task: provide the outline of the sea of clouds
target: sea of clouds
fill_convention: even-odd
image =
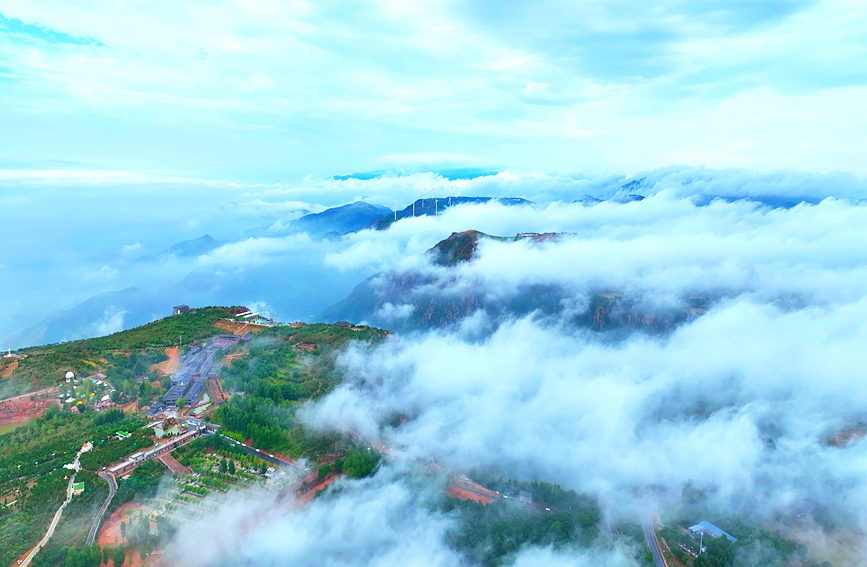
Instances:
[[[701,201],[668,187],[637,203],[585,205],[560,202],[513,208],[494,203],[450,209],[441,216],[403,220],[387,231],[365,231],[348,236],[340,243],[308,242],[336,272],[354,270],[428,274],[443,281],[442,294],[466,285],[492,296],[505,296],[534,285],[559,285],[581,306],[591,290],[605,289],[639,297],[649,307],[682,308],[685,298],[698,295],[710,298],[706,311],[661,334],[639,330],[623,335],[576,328],[554,318],[531,314],[491,322],[483,309],[454,327],[392,336],[379,346],[353,345],[338,360],[348,380],[325,398],[302,409],[303,420],[314,429],[352,433],[390,448],[392,461],[373,480],[343,483],[345,490],[299,510],[279,512],[279,519],[230,539],[241,564],[276,564],[289,557],[305,564],[310,553],[327,564],[461,564],[441,539],[453,519],[425,509],[425,500],[396,472],[411,463],[431,459],[453,471],[478,467],[514,477],[543,480],[598,495],[608,518],[630,518],[649,507],[673,513],[685,484],[704,490],[715,508],[766,522],[794,514],[830,516],[858,530],[867,529],[867,445],[860,441],[843,448],[828,445],[830,435],[867,421],[867,392],[863,387],[867,334],[867,207],[858,200],[834,198],[775,209],[752,201]],[[433,265],[422,252],[451,232],[473,228],[494,235],[549,231],[569,233],[545,243],[481,241],[474,260],[451,268]],[[626,565],[625,550],[599,547],[591,552],[526,548],[515,564]],[[241,505],[225,505],[217,522],[244,522]],[[174,549],[180,560],[196,562],[181,540]],[[243,505],[273,507],[271,497],[261,496]],[[386,425],[396,413],[409,419],[398,427]],[[209,262],[230,251],[217,249]],[[395,317],[406,306],[392,305]]]

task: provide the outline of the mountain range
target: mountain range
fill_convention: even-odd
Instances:
[[[153,292],[134,287],[100,293],[69,309],[56,312],[0,338],[0,346],[19,347],[91,337],[136,326],[162,316],[176,303],[195,305],[251,303],[263,298],[290,317],[328,321],[345,319],[403,330],[416,330],[454,324],[481,310],[495,319],[529,313],[556,313],[565,297],[565,291],[551,287],[518,290],[511,300],[492,304],[481,291],[463,293],[450,297],[433,292],[438,287],[450,290],[450,281],[436,281],[417,273],[374,274],[352,288],[353,276],[326,270],[321,263],[299,255],[288,266],[266,266],[246,274],[216,273],[197,268],[186,276]],[[207,234],[195,239],[179,242],[155,255],[138,257],[137,262],[162,261],[171,258],[197,258],[229,243],[252,238],[283,236],[305,232],[315,238],[338,239],[344,235],[366,229],[386,230],[396,220],[416,216],[436,215],[453,206],[496,201],[506,205],[531,206],[533,202],[518,198],[448,196],[420,199],[396,212],[381,206],[361,201],[252,229],[218,240]],[[594,328],[609,328],[624,324],[640,324],[649,328],[666,329],[683,314],[646,314],[632,307],[633,300],[618,295],[616,290],[588,290],[594,298],[591,311],[582,315],[584,324]],[[470,261],[479,239],[496,237],[470,231],[451,235],[428,252],[434,264]],[[643,179],[629,182],[604,199],[587,195],[577,201],[589,207],[600,202],[630,203],[642,200]],[[746,198],[772,208],[786,208],[816,200],[770,196]],[[705,205],[716,199],[731,201],[743,198],[711,196],[694,197],[696,205]]]
[[[409,271],[382,273],[369,277],[355,287],[347,297],[326,309],[317,319],[324,322],[343,320],[380,326],[397,331],[408,332],[446,327],[456,325],[482,311],[494,326],[511,318],[535,314],[542,317],[563,314],[573,294],[559,285],[547,284],[521,285],[509,296],[493,294],[478,282],[457,281],[458,275],[451,268],[475,259],[480,241],[487,240],[510,242],[525,241],[537,243],[555,240],[563,236],[555,233],[526,233],[511,237],[497,237],[472,230],[452,234],[425,253],[431,264],[447,268],[444,273]],[[653,313],[641,307],[641,298],[629,298],[615,290],[588,290],[589,302],[585,310],[570,316],[575,326],[607,331],[640,328],[653,332],[664,332],[680,322],[703,312],[707,305],[707,298],[692,297],[686,300],[688,307]]]

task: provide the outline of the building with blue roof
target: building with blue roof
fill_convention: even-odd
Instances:
[[[736,542],[737,538],[734,537],[715,525],[705,520],[704,520],[690,527],[689,529],[695,537],[705,532],[709,536],[716,538],[724,536],[732,543]]]

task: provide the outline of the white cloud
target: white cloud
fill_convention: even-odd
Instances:
[[[320,499],[306,507],[294,510],[290,503],[277,501],[274,495],[253,494],[237,495],[224,504],[213,514],[185,525],[183,533],[190,535],[177,538],[167,553],[173,563],[195,566],[223,564],[283,565],[287,564],[336,566],[347,565],[390,567],[394,565],[427,566],[451,566],[460,564],[459,556],[445,545],[443,535],[454,522],[445,515],[428,511],[427,506],[433,495],[420,492],[393,471],[387,470],[373,478],[360,482],[336,481],[346,489],[333,497]],[[212,534],[207,546],[202,544],[204,533]]]
[[[252,269],[273,261],[288,252],[309,249],[315,245],[306,233],[300,234],[277,238],[252,238],[238,242],[226,244],[206,254],[199,256],[197,260],[197,265],[203,268]]]
[[[123,245],[121,249],[121,254],[126,257],[135,257],[141,255],[143,248],[142,244],[140,242],[136,242],[132,244]]]
[[[382,307],[377,310],[376,316],[388,321],[399,319],[404,319],[410,316],[415,309],[415,306],[411,304],[404,304],[396,305],[389,302],[386,302]]]
[[[867,399],[858,392],[863,362],[856,346],[867,338],[867,302],[789,312],[744,300],[723,305],[664,339],[634,338],[623,344],[604,344],[588,335],[570,333],[524,320],[503,327],[482,343],[439,334],[390,341],[375,350],[352,349],[341,361],[354,380],[306,411],[311,422],[329,428],[350,429],[423,458],[431,455],[448,467],[486,466],[513,475],[544,478],[578,490],[598,491],[613,508],[635,506],[629,495],[665,488],[674,499],[687,481],[715,492],[719,500],[736,507],[752,501],[757,507],[749,513],[764,513],[816,501],[858,512],[866,486],[852,475],[864,457],[864,447],[845,452],[824,445],[824,435],[858,418]],[[395,410],[411,416],[410,422],[396,430],[382,430],[378,424]],[[853,483],[844,493],[825,492],[820,487]],[[770,478],[773,491],[761,489]]]
[[[104,281],[116,278],[120,272],[116,269],[109,266],[103,266],[95,271],[85,273],[83,277],[87,280],[99,280]]]
[[[93,336],[102,336],[118,332],[124,329],[124,318],[126,314],[126,310],[111,310],[104,313],[104,319],[94,324],[93,332]]]

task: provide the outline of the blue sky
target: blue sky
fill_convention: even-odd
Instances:
[[[241,0],[203,4],[173,1],[106,3],[0,0],[0,189],[1,295],[16,306],[0,315],[0,336],[18,326],[23,315],[38,317],[73,306],[95,294],[131,286],[154,289],[189,272],[186,263],[145,270],[128,265],[132,253],[154,254],[174,243],[208,233],[224,242],[240,231],[282,222],[299,214],[360,199],[402,208],[425,192],[525,197],[543,205],[617,189],[633,176],[648,177],[647,193],[673,189],[679,194],[867,197],[867,6],[855,1],[683,2],[562,1],[516,2],[439,1],[383,2]],[[403,177],[345,178],[349,173],[402,171]],[[476,178],[452,182],[427,172]]]
[[[617,1],[480,2],[476,1],[350,2],[272,1],[111,3],[0,0],[0,173],[0,180],[10,184],[152,182],[174,178],[272,184],[369,170],[471,167],[551,172],[629,173],[673,165],[867,174],[867,34],[867,9],[862,2],[777,0],[765,2],[671,1],[641,3]]]

